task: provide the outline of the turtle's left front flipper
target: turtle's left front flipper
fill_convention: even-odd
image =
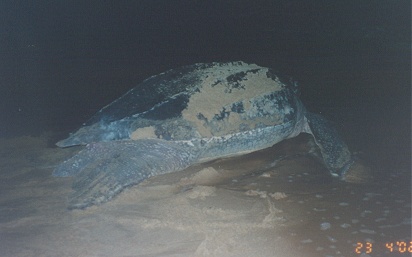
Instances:
[[[190,146],[168,141],[152,139],[147,139],[143,140],[135,140],[102,142],[90,144],[76,155],[57,167],[53,174],[55,176],[76,176],[72,186],[74,191],[69,198],[69,209],[81,209],[93,205],[97,205],[108,201],[127,187],[135,185],[148,178],[157,175],[183,170],[192,164],[197,160],[197,156]]]

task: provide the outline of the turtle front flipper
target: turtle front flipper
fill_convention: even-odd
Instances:
[[[346,173],[354,162],[352,155],[347,146],[344,142],[339,135],[337,131],[326,119],[319,115],[314,113],[306,112],[305,115],[310,131],[306,131],[312,134],[318,147],[319,147],[324,163],[333,176],[338,176],[344,179]]]
[[[198,159],[196,153],[190,146],[179,143],[153,139],[146,139],[144,140],[136,140],[101,142],[90,144],[76,155],[58,166],[53,173],[54,176],[76,176],[72,186],[74,191],[69,197],[69,209],[82,209],[92,205],[98,205],[108,201],[118,194],[127,187],[135,185],[148,178],[157,175],[168,173],[185,169]]]

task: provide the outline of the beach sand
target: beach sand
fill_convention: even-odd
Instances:
[[[71,191],[72,178],[55,178],[50,175],[56,165],[79,151],[82,147],[62,149],[53,146],[50,135],[38,137],[22,137],[0,140],[0,256],[182,256],[277,256],[281,257],[304,256],[388,256],[389,251],[385,246],[386,242],[406,241],[409,245],[411,228],[410,171],[394,170],[383,179],[364,184],[352,184],[332,179],[323,166],[306,155],[308,134],[282,142],[271,148],[235,158],[221,159],[193,166],[183,171],[151,178],[138,185],[129,188],[107,203],[82,210],[68,210],[66,200]],[[373,254],[367,255],[366,241],[373,244]],[[356,254],[356,247],[364,255]],[[393,254],[402,249],[395,248]]]

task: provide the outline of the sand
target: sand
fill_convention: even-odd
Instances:
[[[373,242],[375,256],[384,256],[389,252],[382,244],[387,241],[410,240],[410,185],[407,180],[409,172],[393,171],[391,176],[383,183],[351,184],[333,180],[321,165],[304,154],[307,150],[307,135],[283,142],[271,148],[243,156],[204,163],[176,173],[154,177],[136,186],[127,189],[110,202],[82,210],[68,210],[66,200],[71,191],[72,178],[56,178],[51,176],[53,169],[58,163],[79,151],[81,147],[62,149],[54,147],[48,141],[50,137],[46,135],[41,137],[23,137],[0,140],[0,256],[223,256],[356,256],[356,246],[365,253],[366,248],[359,248],[358,242]]]

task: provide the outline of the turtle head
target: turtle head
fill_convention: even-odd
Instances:
[[[82,127],[74,133],[70,133],[69,137],[65,139],[59,141],[55,144],[59,147],[68,147],[78,145],[85,145],[89,143],[94,142],[101,141],[96,137],[100,134],[96,133],[90,133],[90,127],[88,126],[86,127]]]

